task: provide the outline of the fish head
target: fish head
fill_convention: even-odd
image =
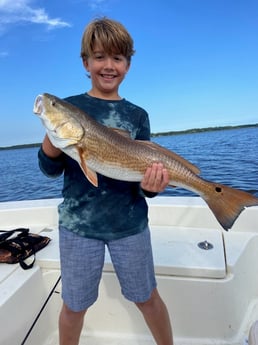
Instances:
[[[45,93],[37,96],[34,103],[33,112],[40,117],[41,120],[53,145],[61,149],[74,145],[78,144],[84,136],[84,129],[79,121],[69,107],[69,103],[62,100],[50,94]]]

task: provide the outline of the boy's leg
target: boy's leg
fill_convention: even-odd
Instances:
[[[155,277],[151,243],[149,230],[148,228],[141,233],[118,240],[109,242],[108,246],[114,267],[121,285],[123,295],[129,300],[135,302],[138,307],[142,312],[145,319],[153,335],[157,345],[173,345],[171,326],[167,309],[156,288],[156,282]]]
[[[64,303],[59,318],[59,344],[62,345],[78,345],[83,324],[84,318],[84,316],[86,312],[86,310],[79,312],[74,312],[69,309]]]
[[[157,345],[173,345],[173,339],[172,330],[170,322],[169,315],[167,309],[158,292],[156,288],[155,288],[152,293],[151,297],[148,301],[140,303],[136,303],[137,307],[139,308],[142,313],[147,324],[155,340]]]
[[[105,245],[103,241],[84,238],[61,227],[59,233],[60,255],[62,286],[62,297],[64,302],[59,319],[59,333],[60,345],[77,345],[79,342],[80,335],[86,310],[95,302],[98,296],[98,289],[104,263]]]

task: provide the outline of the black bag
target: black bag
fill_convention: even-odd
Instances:
[[[0,230],[0,263],[5,263],[12,264],[19,263],[23,269],[28,269],[33,267],[35,260],[35,253],[45,247],[49,243],[51,239],[49,237],[31,233],[30,234],[29,229],[25,228],[18,228],[16,229],[7,231],[5,230]],[[24,260],[30,256],[34,255],[33,261],[28,265]],[[20,233],[14,237],[12,237],[16,232]]]

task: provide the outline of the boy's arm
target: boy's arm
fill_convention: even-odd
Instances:
[[[44,152],[48,157],[52,158],[56,158],[61,155],[62,151],[54,146],[53,145],[50,141],[48,136],[46,135],[44,139],[42,144],[42,148]]]
[[[38,153],[38,160],[40,169],[46,176],[51,177],[56,177],[60,176],[63,172],[64,168],[64,155],[61,150],[53,146],[49,139],[47,135],[45,137]]]

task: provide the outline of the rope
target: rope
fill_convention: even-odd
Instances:
[[[22,345],[24,345],[26,342],[28,338],[36,324],[38,320],[46,306],[49,300],[53,294],[61,278],[61,276],[59,276],[54,286],[50,292],[47,298],[41,308],[35,319],[23,340],[21,344]]]

